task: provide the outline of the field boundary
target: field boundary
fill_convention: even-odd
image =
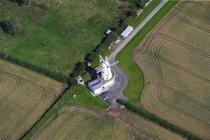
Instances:
[[[184,129],[171,123],[166,120],[165,120],[150,112],[149,112],[142,108],[137,107],[125,101],[119,99],[118,101],[117,99],[117,102],[123,105],[130,111],[140,116],[161,126],[162,127],[163,127],[181,136],[191,140],[201,140],[203,139],[198,136],[192,133],[191,132]]]
[[[24,133],[30,129],[33,125],[53,102],[59,95],[61,90],[64,88],[65,84],[63,84],[47,77],[45,75],[41,75],[29,70],[9,62],[0,59],[1,60],[0,67],[0,75],[1,93],[0,100],[2,104],[2,107],[6,109],[5,115],[2,116],[1,121],[4,120],[2,127],[3,128],[9,125],[7,129],[1,132],[3,136],[0,136],[0,139],[8,139],[15,138],[19,139]]]
[[[13,57],[5,55],[6,54],[0,53],[0,59],[4,60],[17,65],[33,71],[44,75],[53,79],[57,81],[63,82],[67,82],[68,81],[68,77],[59,73],[52,71],[49,70],[39,66],[31,64],[32,63],[28,63],[25,61],[23,61]]]
[[[22,140],[27,140],[34,136],[39,130],[43,128],[48,121],[50,121],[51,117],[53,119],[57,114],[59,110],[59,109],[71,106],[79,106],[86,107],[90,109],[95,109],[100,110],[105,108],[103,108],[89,105],[73,103],[68,103],[64,104],[61,102],[59,102],[62,97],[60,97],[57,101],[53,102],[55,103],[53,104],[49,108],[31,128],[19,139]],[[63,91],[64,95],[66,91]]]
[[[62,106],[61,99],[66,92],[67,92],[70,87],[69,84],[62,92],[57,99],[53,102],[39,119],[34,123],[32,127],[25,132],[25,134],[23,134],[20,138],[20,140],[27,140],[35,134],[39,129],[40,128],[44,125],[49,118],[56,114],[57,110]]]
[[[18,114],[17,118],[18,118],[16,123],[14,124],[14,128],[13,128],[7,132],[7,133],[4,137],[4,139],[7,139],[12,131],[13,131],[18,128],[19,125],[22,120],[29,117],[27,114],[31,113],[31,112],[34,108],[35,107],[40,104],[43,99],[42,97],[45,97],[46,89],[42,86],[32,81],[16,75],[0,70],[0,73],[12,79],[14,79],[17,85],[21,85],[20,83],[25,81],[26,82],[31,83],[32,86],[36,88],[37,88],[41,95],[41,99],[40,97],[37,101],[33,102],[33,105],[29,108],[26,109],[26,113],[25,111],[24,114],[20,116],[21,112],[19,113]],[[11,94],[7,94],[7,96],[0,99],[1,102],[3,100],[9,96],[11,96],[12,92]]]
[[[21,140],[27,140],[33,136],[40,128],[42,128],[49,119],[54,116],[57,115],[58,112],[60,108],[67,106],[73,105],[77,106],[81,106],[90,108],[99,109],[106,109],[101,107],[84,104],[78,103],[72,103],[66,102],[61,99],[66,98],[64,97],[67,92],[68,94],[68,90],[72,87],[71,86],[67,86],[69,87],[66,87],[60,95],[53,103],[45,112],[40,118],[40,119],[35,122],[33,126],[29,129],[28,130],[20,139]]]

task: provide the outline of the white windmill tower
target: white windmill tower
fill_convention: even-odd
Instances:
[[[100,58],[100,69],[101,67],[100,72],[101,72],[100,77],[101,81],[102,79],[103,84],[103,88],[108,89],[115,84],[115,74],[113,70],[110,68],[117,63],[118,62],[116,62],[112,64],[110,64],[108,59],[106,56],[105,59],[101,56],[99,56]]]
[[[90,90],[92,95],[95,96],[100,94],[106,91],[108,91],[110,87],[112,87],[115,83],[115,75],[114,71],[110,68],[117,63],[118,62],[116,62],[112,64],[110,64],[107,57],[105,57],[105,59],[101,56],[99,56],[100,60],[100,66],[96,68],[97,73],[98,77],[98,78],[94,80],[89,82],[88,85],[88,86]]]
[[[100,61],[101,67],[102,68],[101,71],[101,79],[103,80],[107,80],[105,81],[112,79],[113,75],[113,71],[112,73],[110,62],[109,64],[108,60],[106,56],[105,59],[101,56],[98,57],[100,57]]]

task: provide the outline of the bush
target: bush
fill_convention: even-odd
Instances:
[[[116,33],[117,32],[112,32],[109,36],[108,35],[106,39],[103,43],[107,46],[107,49],[109,45],[115,41],[116,41],[116,40],[118,36]]]
[[[0,21],[0,25],[4,32],[5,32],[13,36],[14,36],[16,31],[15,30],[15,26],[10,22],[12,21],[6,20],[1,22]]]
[[[70,86],[73,86],[77,84],[77,82],[75,78],[71,76],[69,78],[68,84],[69,82]]]
[[[148,1],[149,0],[123,0],[126,1],[135,5],[137,7],[135,8],[140,8],[144,9],[146,4]]]
[[[76,66],[72,74],[73,79],[74,78],[84,73],[86,68],[86,65],[82,62],[78,62],[76,65]]]
[[[92,52],[89,54],[88,55],[86,59],[86,60],[92,63],[98,60],[98,54],[96,52]]]
[[[22,6],[24,3],[25,5],[28,0],[16,0],[16,1],[20,7],[21,6]]]
[[[101,45],[98,45],[95,51],[98,53],[100,53],[107,49],[111,43],[112,43],[117,40],[118,34],[118,32],[116,32],[118,27],[114,28],[116,31],[114,31],[109,35],[104,38],[100,44]]]
[[[130,3],[128,2],[123,2],[119,8],[122,14],[122,17],[124,15],[128,17],[129,16],[136,16],[136,14],[137,8],[135,4],[131,2]]]
[[[138,7],[144,9],[146,4],[148,1],[149,0],[138,0],[141,2],[137,3],[137,6],[140,6]]]
[[[5,60],[8,61],[9,61],[20,66],[22,66],[29,69],[39,73],[41,73],[53,79],[64,82],[67,82],[68,77],[62,74],[52,71],[49,70],[42,67],[41,67],[25,62],[10,56],[8,56],[4,54],[0,53],[0,58]]]
[[[96,47],[95,51],[99,54],[103,52],[107,47],[105,44],[102,43]]]
[[[121,26],[116,27],[116,34],[120,35],[125,29],[128,25],[129,24],[123,23],[122,22]]]

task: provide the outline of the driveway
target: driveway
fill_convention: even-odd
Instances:
[[[108,97],[106,101],[110,106],[113,109],[119,108],[120,106],[116,101],[116,99],[128,99],[123,95],[123,91],[126,86],[128,82],[128,78],[127,77],[117,65],[112,66],[112,68],[114,71],[116,75],[116,83],[107,93],[103,93]],[[110,63],[114,63],[116,59],[117,54],[122,50],[135,35],[146,25],[159,10],[169,1],[167,0],[162,0],[156,8],[140,23],[137,28],[135,28],[131,34],[125,39],[120,42],[121,43],[117,45],[114,51],[110,54],[109,59]],[[122,63],[124,62],[119,62]]]

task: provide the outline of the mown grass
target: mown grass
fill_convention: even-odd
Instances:
[[[78,61],[83,60],[86,54],[90,52],[100,43],[101,39],[105,36],[104,32],[112,25],[117,22],[119,13],[118,7],[119,5],[119,0],[112,0],[108,2],[103,0],[86,1],[78,0],[62,0],[62,3],[56,5],[56,0],[42,0],[40,1],[36,0],[31,2],[30,7],[25,6],[19,7],[15,2],[5,1],[0,1],[0,21],[5,20],[10,20],[16,25],[16,34],[14,38],[6,34],[0,29],[0,52],[17,59],[49,70],[58,73],[68,76],[71,72]]]
[[[139,100],[141,94],[144,87],[144,77],[143,73],[136,63],[134,62],[133,57],[133,52],[134,50],[144,38],[155,26],[173,7],[177,4],[178,0],[168,1],[167,3],[144,27],[143,29],[139,31],[135,37],[128,43],[122,51],[118,54],[117,59],[118,60],[120,61],[119,65],[120,67],[128,77],[128,84],[124,91],[124,95],[128,97],[128,101],[131,103],[136,104]]]
[[[80,104],[92,106],[103,108],[107,108],[109,106],[97,96],[98,97],[93,97],[89,92],[86,87],[81,86],[77,85],[79,86],[75,86],[71,88],[67,91],[62,99],[64,103],[69,103]],[[75,98],[72,97],[75,95]]]

